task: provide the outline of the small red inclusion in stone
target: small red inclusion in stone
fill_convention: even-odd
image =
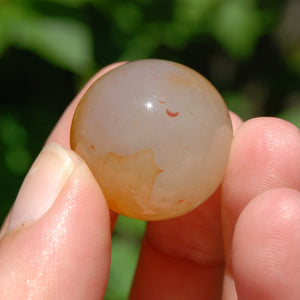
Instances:
[[[178,116],[179,112],[172,112],[167,109],[166,108],[166,112],[170,117],[174,117]]]

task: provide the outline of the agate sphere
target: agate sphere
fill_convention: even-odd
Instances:
[[[228,158],[233,132],[228,110],[218,91],[201,75],[188,67],[173,62],[153,59],[135,61],[119,66],[102,76],[92,84],[83,96],[74,115],[71,131],[71,148],[85,160],[100,185],[110,209],[125,216],[145,220],[160,220],[176,217],[187,213],[206,200],[219,186],[223,178]]]

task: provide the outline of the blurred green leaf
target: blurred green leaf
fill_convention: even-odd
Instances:
[[[29,168],[31,161],[31,157],[28,151],[23,147],[19,146],[11,149],[7,149],[6,153],[5,154],[5,162],[7,166],[13,173],[23,175]]]
[[[126,44],[124,44],[124,48],[123,53],[119,60],[133,60],[151,57],[152,53],[158,48],[160,42],[161,34],[161,29],[158,24],[153,23],[147,26],[139,33],[131,39],[130,38]]]
[[[124,216],[120,215],[119,214],[118,221],[115,228],[115,232],[124,236],[133,236],[137,238],[141,238],[143,236],[146,226],[146,222],[144,221],[128,218]]]
[[[11,116],[7,115],[0,115],[0,141],[8,147],[13,148],[17,146],[23,146],[27,140],[27,133],[25,129],[20,125],[16,119]]]
[[[254,103],[251,102],[245,95],[235,92],[227,92],[222,94],[223,97],[229,109],[230,110],[237,114],[244,120],[246,120],[253,116],[254,110]]]
[[[162,27],[163,41],[164,44],[173,49],[179,50],[186,46],[187,43],[191,37],[191,32],[188,27],[184,24],[179,22],[168,22]]]
[[[31,156],[26,148],[27,137],[27,133],[26,131],[13,116],[2,114],[0,116],[0,143],[4,145],[2,152],[4,156],[4,162],[7,168],[13,173],[19,175],[23,175],[28,169],[31,162]]]
[[[65,18],[54,18],[46,17],[24,7],[19,5],[10,4],[3,7],[0,12],[0,34],[4,41],[0,47],[3,49],[8,43],[8,39],[10,44],[33,51],[56,65],[67,69],[79,74],[83,74],[94,69],[93,53],[92,49],[93,45],[91,34],[87,26],[80,22]]]
[[[146,227],[146,223],[147,222],[129,218],[119,215],[112,239],[112,258],[110,275],[105,298],[107,300],[127,299],[129,293],[132,280],[134,276],[136,266],[139,254],[139,246]]]
[[[217,4],[221,2],[220,0],[179,0],[175,2],[175,8],[174,12],[175,22],[179,22],[184,24],[187,26],[191,27],[195,30],[199,30],[198,25],[199,27],[200,23],[210,15],[211,11]]]
[[[288,121],[295,125],[296,126],[300,129],[300,105],[297,106],[291,107],[290,107],[284,110],[276,116],[278,116],[278,117]]]
[[[140,9],[136,4],[132,3],[124,2],[126,3],[122,2],[116,5],[112,11],[112,15],[114,22],[118,28],[122,31],[126,33],[131,33],[136,31],[141,26],[142,20],[143,17]]]
[[[299,46],[294,48],[295,49],[290,50],[290,52],[287,56],[287,63],[290,69],[300,74],[300,45]],[[299,38],[299,42],[300,44],[300,39]]]
[[[78,7],[84,4],[90,2],[94,2],[91,0],[36,0],[34,1],[38,1],[42,3],[56,3],[60,5],[63,5],[73,7]]]
[[[112,251],[111,268],[110,273],[105,300],[122,300],[127,299],[129,294],[131,285],[134,275],[138,259],[139,253],[139,249],[138,244],[129,241],[123,238],[118,237],[112,239]]]
[[[254,7],[255,2],[250,0],[228,0],[222,2],[215,13],[212,19],[212,33],[222,46],[233,56],[239,58],[246,58],[252,54],[256,45],[258,39],[262,31],[262,19],[263,15]]]

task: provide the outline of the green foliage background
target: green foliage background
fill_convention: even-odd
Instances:
[[[82,86],[99,68],[116,61],[149,58],[160,58],[177,61],[195,69],[208,78],[219,90],[230,108],[244,119],[262,115],[278,116],[287,119],[300,127],[300,23],[299,19],[300,3],[296,0],[283,1],[275,0],[134,0],[55,0],[9,1],[1,0],[0,5],[0,77],[1,99],[0,122],[0,182],[1,186],[0,219],[3,220],[14,200],[26,172],[41,148],[47,136],[66,107]],[[138,254],[139,243],[145,227],[145,223],[121,217],[113,237],[112,269],[106,299],[125,299],[128,293]]]

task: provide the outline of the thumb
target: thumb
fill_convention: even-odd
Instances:
[[[110,232],[109,211],[99,187],[85,163],[74,153],[70,150],[66,150],[57,144],[48,144],[42,151],[27,174],[10,214],[2,228],[0,244],[0,282],[2,299],[98,299],[104,296],[109,271],[110,257]]]

